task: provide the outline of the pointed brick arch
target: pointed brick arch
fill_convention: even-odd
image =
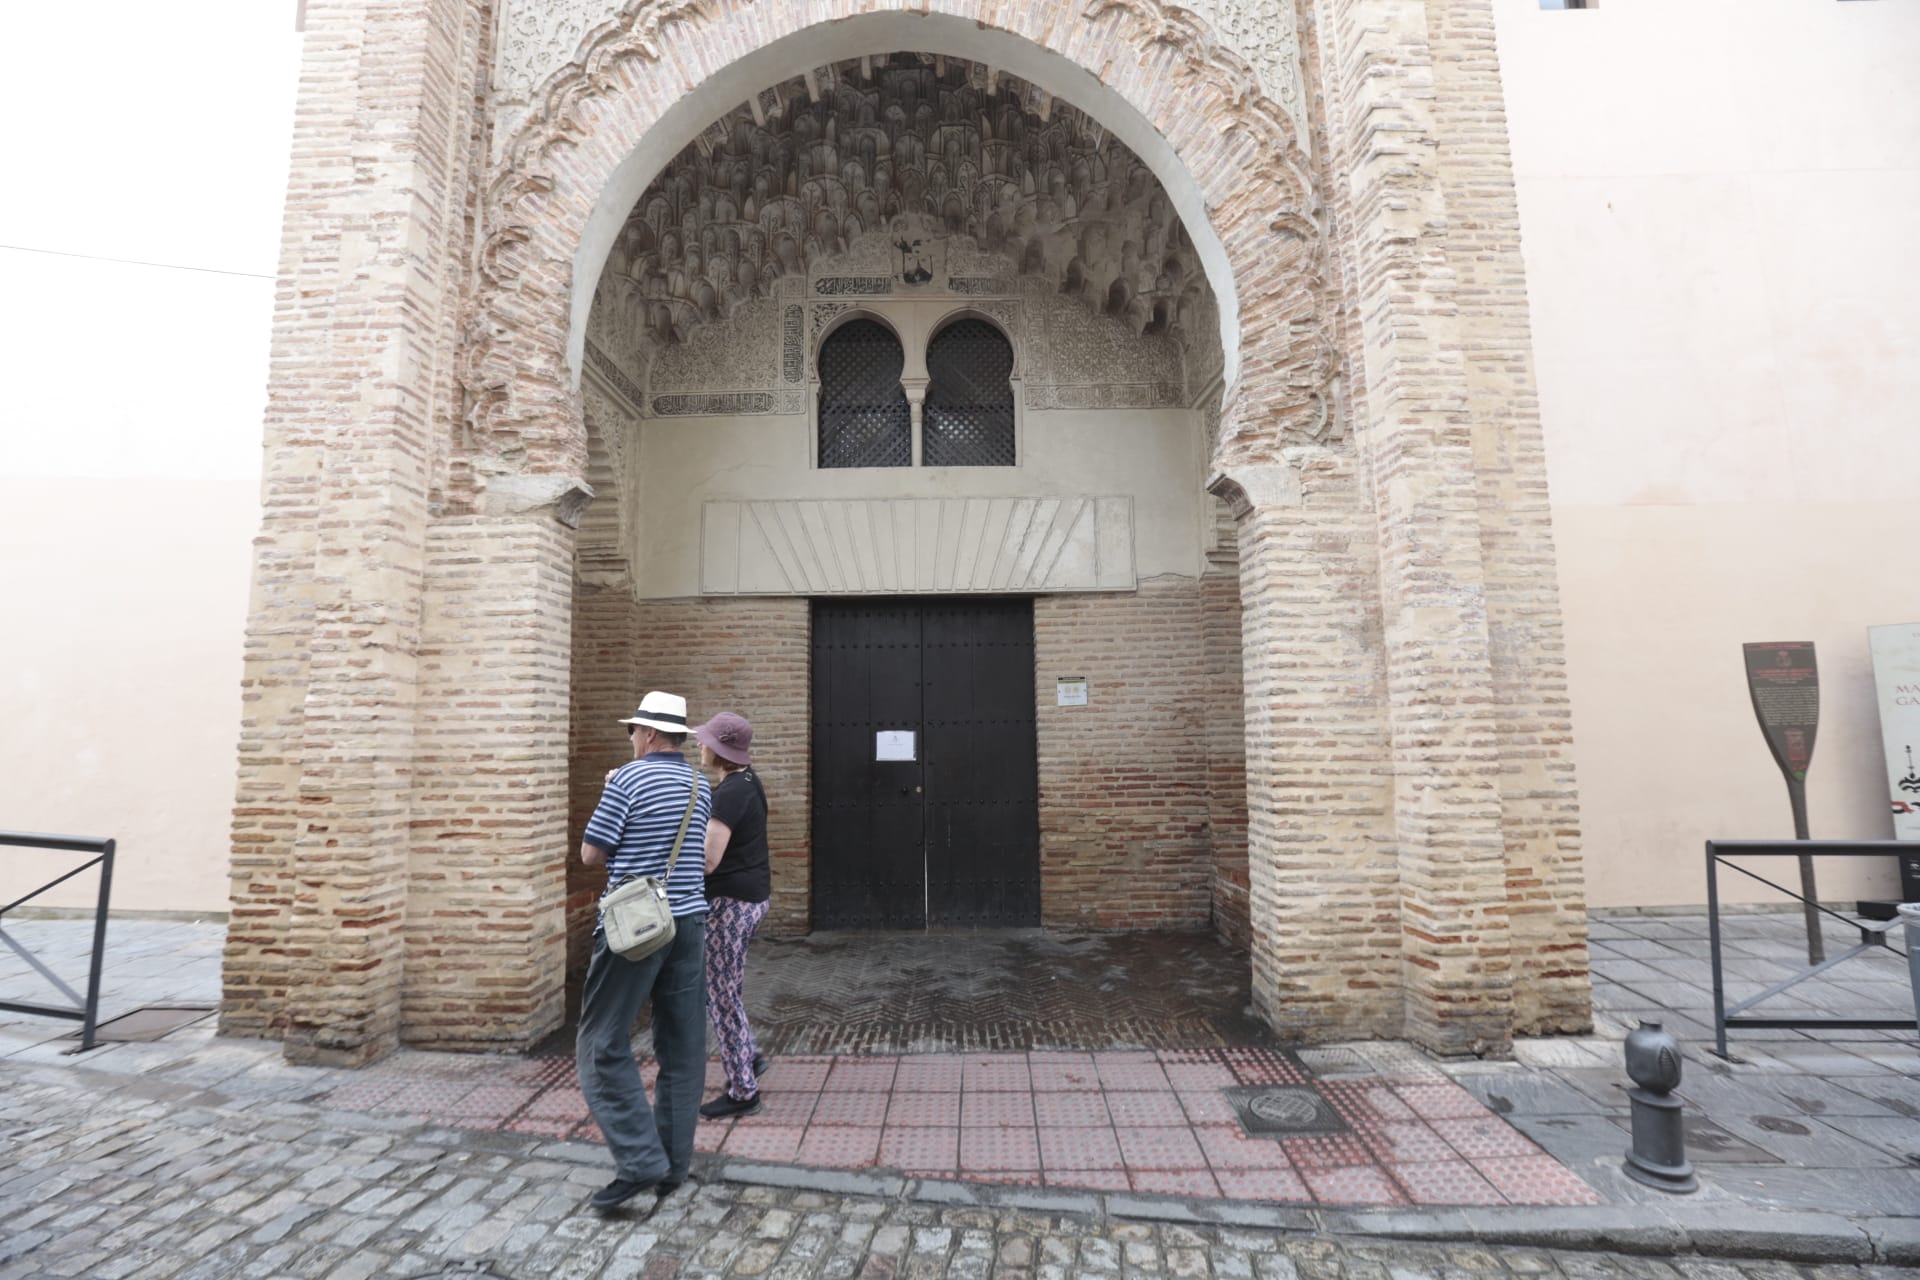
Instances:
[[[580,56],[549,79],[515,132],[485,193],[479,274],[464,366],[474,468],[454,470],[446,498],[455,509],[483,509],[486,472],[578,476],[585,460],[569,345],[606,250],[591,244],[596,218],[606,221],[605,192],[643,147],[670,156],[707,122],[696,116],[674,117],[675,103],[756,53],[800,49],[828,23],[837,56],[881,51],[902,25],[925,30],[899,46],[958,53],[942,45],[982,32],[1006,48],[1026,45],[1049,89],[1073,100],[1076,72],[1105,87],[1161,142],[1160,155],[1142,154],[1171,192],[1192,233],[1216,247],[1208,274],[1224,303],[1229,368],[1239,367],[1223,405],[1223,454],[1239,464],[1272,459],[1282,445],[1324,440],[1334,420],[1328,390],[1333,364],[1322,232],[1304,153],[1287,109],[1265,96],[1249,63],[1219,42],[1194,13],[1150,0],[1095,0],[1075,14],[1003,0],[940,0],[915,17],[867,0],[852,7],[791,0],[722,7],[677,0],[604,24],[586,38]]]
[[[1233,504],[1238,573],[1212,576],[1241,606],[1249,928],[1254,1004],[1282,1034],[1309,1039],[1403,1034],[1448,1052],[1498,1052],[1516,1030],[1576,1030],[1589,1024],[1578,823],[1542,432],[1533,387],[1524,273],[1489,0],[1300,0],[1312,157],[1251,69],[1186,9],[1152,0],[1080,0],[1063,7],[990,0],[930,0],[908,12],[864,0],[593,0],[609,11],[496,146],[486,136],[490,6],[481,0],[338,0],[311,12],[286,216],[243,684],[222,1029],[281,1037],[294,1061],[357,1063],[407,1043],[478,1049],[535,1044],[560,1021],[568,929],[593,903],[566,875],[570,707],[632,692],[638,674],[610,667],[601,690],[580,677],[588,611],[630,631],[635,602],[608,544],[610,503],[578,528],[585,488],[622,470],[590,452],[586,417],[618,414],[618,371],[583,391],[571,349],[621,197],[732,102],[701,99],[756,58],[820,56],[921,49],[992,62],[1097,116],[1154,170],[1198,243],[1234,354],[1211,440],[1212,490]],[[805,628],[804,601],[781,600],[774,627]],[[803,715],[768,740],[805,739]],[[697,599],[672,624],[699,625]]]

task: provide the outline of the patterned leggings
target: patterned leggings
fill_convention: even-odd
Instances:
[[[769,908],[769,902],[749,903],[723,897],[712,897],[707,927],[706,964],[710,1019],[718,1039],[722,1063],[726,1073],[728,1095],[737,1101],[752,1098],[759,1086],[752,1066],[758,1049],[748,1019],[743,996],[745,962],[748,945]]]

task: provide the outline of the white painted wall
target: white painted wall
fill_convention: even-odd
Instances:
[[[627,449],[631,472],[626,482],[640,496],[635,563],[639,593],[646,598],[675,598],[700,594],[700,504],[711,499],[815,499],[1124,496],[1133,498],[1134,569],[1138,580],[1168,574],[1198,575],[1202,569],[1202,521],[1208,510],[1196,441],[1203,427],[1191,410],[1026,411],[1019,425],[1020,463],[1013,467],[813,468],[811,426],[805,417],[657,418],[634,427],[640,447]]]
[[[1522,223],[1568,638],[1590,899],[1595,906],[1703,901],[1700,845],[1708,837],[1790,838],[1789,805],[1748,703],[1739,648],[1745,640],[1814,639],[1822,671],[1823,719],[1808,781],[1815,838],[1891,837],[1865,628],[1920,617],[1912,557],[1920,542],[1914,471],[1920,384],[1920,242],[1911,229],[1920,189],[1920,6],[1897,0],[1604,0],[1592,11],[1543,11],[1536,0],[1497,0],[1497,22]],[[1835,897],[1863,891],[1863,876],[1835,874],[1821,887]]]
[[[114,836],[121,842],[113,902],[121,909],[223,911],[251,536],[257,530],[261,427],[271,310],[298,55],[293,0],[203,0],[189,10],[142,0],[104,0],[91,6],[10,6],[0,47],[0,118],[8,119],[12,171],[36,175],[0,204],[0,358],[7,394],[0,455],[0,708],[0,827]],[[0,901],[7,901],[75,862],[72,857],[0,848]],[[42,900],[58,906],[91,903],[92,874]],[[67,54],[84,42],[88,64],[82,85]]]

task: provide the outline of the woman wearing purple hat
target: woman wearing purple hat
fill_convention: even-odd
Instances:
[[[768,1068],[766,1058],[758,1052],[743,1001],[744,972],[747,947],[770,905],[770,868],[767,835],[767,801],[762,783],[751,767],[752,726],[743,716],[723,711],[692,731],[701,745],[702,765],[720,771],[705,839],[706,893],[709,909],[705,952],[711,1020],[718,1038],[727,1081],[726,1092],[699,1107],[701,1116],[718,1120],[759,1112],[758,1076]]]

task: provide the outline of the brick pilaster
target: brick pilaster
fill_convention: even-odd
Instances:
[[[1357,381],[1353,398],[1362,454],[1380,510],[1382,593],[1396,759],[1410,1033],[1445,1051],[1500,1049],[1511,1030],[1574,1029],[1587,1023],[1583,907],[1558,601],[1517,218],[1491,12],[1487,0],[1320,0],[1313,49],[1322,86],[1332,207]]]
[[[1349,455],[1304,450],[1298,466],[1263,467],[1264,477],[1243,471],[1215,486],[1239,512],[1248,860],[1254,1002],[1264,1018],[1291,1041],[1398,1035],[1402,1024],[1398,874],[1393,845],[1392,763],[1384,739],[1384,675],[1378,631],[1364,622],[1378,593],[1371,523]]]
[[[468,0],[312,0],[307,9],[307,39],[284,231],[267,426],[266,517],[256,553],[240,781],[235,809],[235,917],[226,958],[226,987],[239,998],[225,1025],[237,1032],[283,1032],[290,1060],[359,1063],[386,1051],[397,1039],[423,551],[437,432],[432,416],[451,388],[450,311],[461,238],[481,19]]]
[[[567,860],[567,796],[572,545],[569,531],[544,512],[512,517],[438,520],[428,534],[407,884],[402,1037],[410,1044],[447,1049],[528,1049],[561,1024],[565,965],[564,879]]]
[[[1463,302],[1458,318],[1474,447],[1483,577],[1491,647],[1516,1033],[1585,1030],[1591,1021],[1586,959],[1584,898],[1564,651],[1542,429],[1531,359],[1531,327],[1491,0],[1428,0],[1428,37],[1444,55],[1435,61],[1435,120],[1448,142],[1436,157],[1447,191],[1446,256]]]

